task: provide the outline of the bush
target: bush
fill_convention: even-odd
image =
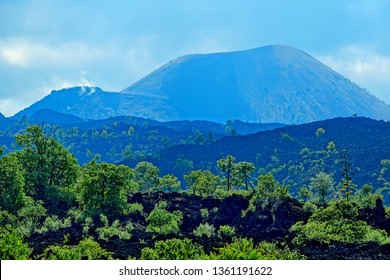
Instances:
[[[203,224],[200,224],[193,232],[196,237],[201,237],[206,236],[209,238],[213,235],[215,231],[215,227],[214,226],[207,223]]]
[[[327,244],[331,243],[333,241],[356,244],[357,243],[373,242],[381,244],[389,243],[390,239],[385,231],[374,229],[365,222],[357,219],[358,217],[358,207],[349,202],[344,199],[340,199],[342,200],[332,201],[327,208],[320,208],[316,210],[305,225],[301,220],[292,226],[291,231],[296,234],[296,236],[293,241],[294,243],[301,244],[309,240],[315,240]]]
[[[108,252],[101,248],[99,244],[91,238],[83,240],[76,246],[62,245],[64,246],[51,246],[45,249],[43,253],[40,257],[45,260],[99,260],[112,259],[112,253]]]
[[[23,238],[21,234],[17,232],[17,230],[8,226],[4,227],[0,227],[0,260],[24,260],[28,259],[32,251],[29,246],[24,243]]]
[[[255,246],[252,239],[240,238],[235,238],[231,244],[228,244],[224,247],[218,248],[216,253],[212,253],[209,255],[209,259],[218,260],[299,260],[306,259],[306,257],[298,252],[299,251],[292,250],[285,246],[280,244],[281,248],[277,248],[277,244],[272,243],[262,242]]]
[[[59,230],[59,229],[71,227],[71,220],[69,217],[64,219],[65,220],[58,219],[58,217],[54,215],[55,216],[50,216],[46,218],[42,227],[38,229],[37,229],[34,231],[40,234],[50,232],[54,232]]]
[[[126,207],[125,214],[133,214],[137,212],[139,212],[141,215],[143,212],[144,208],[142,204],[138,203],[134,203],[130,204]]]
[[[175,211],[171,213],[166,210],[167,205],[168,204],[164,201],[156,205],[153,210],[146,219],[148,223],[147,228],[146,226],[146,231],[163,235],[166,235],[172,233],[176,234],[180,232],[180,227],[182,223],[183,215],[180,211]]]
[[[207,208],[204,208],[200,209],[200,212],[203,219],[207,219],[209,216],[209,212]]]
[[[116,236],[121,240],[127,240],[131,239],[131,232],[134,228],[132,223],[130,222],[126,223],[124,227],[120,224],[119,220],[115,220],[112,224],[113,225],[109,226],[107,218],[103,215],[101,215],[101,219],[104,225],[103,227],[97,229],[96,231],[99,235],[99,239],[104,240],[107,242],[111,238],[115,236]]]
[[[224,237],[232,237],[234,236],[236,232],[235,233],[235,228],[228,225],[221,225],[218,230],[218,234],[221,238]]]
[[[202,259],[204,256],[204,251],[202,245],[194,244],[190,239],[186,238],[182,240],[178,239],[171,239],[164,241],[160,241],[156,242],[154,248],[144,248],[141,253],[141,259],[146,260],[193,260]]]

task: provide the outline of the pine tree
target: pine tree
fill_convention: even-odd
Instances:
[[[354,184],[351,176],[353,175],[352,169],[351,165],[350,160],[347,155],[345,150],[344,148],[342,152],[341,165],[341,183],[342,185],[340,191],[342,196],[344,196],[348,199],[346,200],[349,201],[349,195],[353,192],[354,188]]]

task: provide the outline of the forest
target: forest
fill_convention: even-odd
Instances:
[[[1,148],[0,167],[0,259],[152,259],[156,260],[167,259],[390,259],[390,208],[383,204],[383,198],[388,192],[389,186],[386,180],[390,170],[390,160],[385,158],[380,161],[379,187],[355,180],[359,175],[349,155],[351,151],[347,149],[337,149],[328,140],[326,153],[315,153],[314,157],[325,157],[339,169],[337,176],[322,169],[308,178],[307,183],[293,185],[278,181],[275,170],[278,165],[266,166],[259,173],[255,164],[249,161],[239,160],[232,154],[223,155],[207,165],[211,168],[198,168],[183,156],[181,164],[186,166],[182,179],[172,174],[164,174],[146,157],[136,158],[129,154],[135,164],[107,163],[96,157],[80,165],[76,157],[54,137],[57,131],[50,125],[30,125],[23,131],[16,132],[13,149],[6,152]],[[320,138],[331,129],[327,127],[315,130],[314,139]],[[295,136],[286,132],[280,140],[290,142]],[[302,160],[314,151],[301,149]],[[194,147],[207,146],[204,142]]]

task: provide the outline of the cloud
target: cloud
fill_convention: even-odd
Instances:
[[[0,41],[0,61],[14,67],[28,68],[49,67],[70,67],[90,62],[96,58],[103,56],[103,52],[98,48],[89,46],[80,42],[69,42],[56,45],[42,42],[38,42],[34,40],[26,38],[13,38]]]
[[[390,102],[390,90],[389,92],[390,84],[390,56],[386,56],[378,53],[368,48],[364,48],[359,46],[351,45],[342,48],[334,54],[329,55],[318,55],[317,58],[324,63],[336,71],[355,82],[389,104]]]

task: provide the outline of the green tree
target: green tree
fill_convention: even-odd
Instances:
[[[255,167],[252,163],[248,162],[240,162],[236,164],[233,173],[234,171],[234,177],[236,178],[236,182],[237,186],[245,186],[246,191],[247,190],[249,189],[249,185],[248,178],[249,180],[251,174],[255,171]]]
[[[83,167],[81,177],[79,184],[80,196],[80,202],[85,211],[97,214],[103,213],[108,216],[121,214],[125,210],[127,203],[127,197],[130,192],[134,192],[136,188],[131,180],[134,178],[134,173],[132,169],[123,165],[117,166],[113,164],[103,163],[99,164],[92,162]]]
[[[333,179],[329,174],[322,172],[319,173],[315,175],[317,176],[310,178],[310,180],[309,189],[317,196],[318,200],[319,203],[324,205],[326,204],[328,195],[332,192],[335,183]]]
[[[163,201],[157,204],[156,204],[154,208],[145,220],[148,222],[146,229],[147,232],[157,233],[163,235],[167,235],[171,233],[176,234],[180,232],[180,227],[182,223],[183,217],[182,212],[178,211],[173,211],[172,213],[166,210],[167,206],[167,201]]]
[[[28,246],[28,245],[24,243],[23,237],[18,233],[16,229],[12,228],[8,225],[4,227],[2,225],[0,228],[0,260],[24,260],[28,259],[32,251]]]
[[[325,129],[321,128],[318,128],[316,131],[316,136],[319,137],[323,135],[324,133],[325,135]]]
[[[170,192],[176,192],[180,190],[181,183],[180,182],[174,175],[170,175],[170,174],[162,177],[160,180],[158,188],[159,191]]]
[[[229,155],[217,161],[217,165],[222,173],[224,174],[224,179],[223,183],[225,183],[227,187],[227,191],[230,191],[231,187],[232,178],[233,176],[233,172],[235,165],[234,163],[235,159],[232,155]]]
[[[8,211],[14,215],[23,205],[25,196],[24,187],[24,182],[23,171],[22,167],[18,161],[17,157],[13,155],[8,155],[0,158],[0,194],[1,192],[0,201],[0,208]]]
[[[48,194],[55,192],[64,192],[66,188],[75,184],[79,167],[74,155],[70,154],[67,150],[51,137],[53,130],[49,131],[46,135],[41,127],[35,125],[27,128],[26,133],[16,136],[16,142],[23,150],[16,152],[16,154],[25,171],[24,174],[27,194],[37,199],[48,201]]]
[[[137,164],[134,170],[136,175],[135,180],[138,184],[140,188],[141,191],[146,192],[157,191],[160,183],[159,176],[159,169],[151,163],[143,161]]]
[[[157,241],[154,246],[154,248],[144,248],[141,253],[141,259],[144,260],[197,260],[202,259],[204,255],[204,251],[202,246],[195,243],[191,240],[187,238],[181,239],[174,239],[176,238],[163,241]]]
[[[340,188],[341,195],[346,197],[347,201],[349,200],[349,196],[350,196],[354,189],[354,184],[352,178],[353,173],[352,170],[352,166],[350,160],[347,155],[345,150],[344,148],[342,152],[341,165],[341,190]]]
[[[196,194],[204,196],[212,196],[215,192],[219,183],[220,178],[208,170],[194,170],[185,175],[184,178],[187,184],[187,188],[194,194]]]

